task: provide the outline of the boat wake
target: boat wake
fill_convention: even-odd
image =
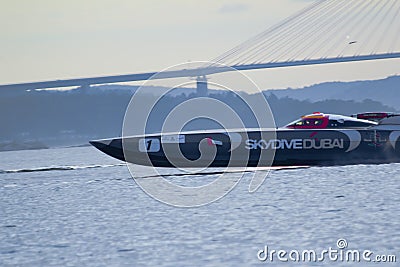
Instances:
[[[120,163],[122,164],[116,164],[100,165],[96,165],[76,166],[73,165],[69,166],[51,166],[47,167],[29,168],[18,169],[4,170],[0,170],[0,174],[5,173],[25,173],[36,172],[57,171],[64,171],[77,170],[84,169],[101,168],[114,167],[119,166],[123,166],[127,165],[124,163]]]
[[[141,176],[135,177],[133,178],[135,179],[152,178],[162,177],[166,177],[199,176],[205,176],[218,175],[226,173],[250,173],[258,171],[271,171],[290,170],[294,170],[301,169],[310,168],[310,166],[276,166],[272,167],[260,167],[238,168],[227,168],[229,169],[221,168],[219,169],[217,168],[212,171],[206,171],[192,172],[166,173],[164,174],[160,172],[158,175]]]
[[[226,173],[249,173],[259,171],[275,171],[292,169],[296,169],[309,168],[309,166],[285,166],[283,167],[269,167],[235,168],[217,168],[210,170],[206,171],[192,172],[183,172],[167,173],[163,174],[160,170],[160,174],[154,175],[142,176],[134,177],[134,179],[162,177],[171,177],[194,176],[199,176],[218,175]],[[41,172],[56,171],[66,171],[88,169],[101,168],[105,168],[121,166],[126,166],[126,163],[121,163],[119,164],[93,165],[75,166],[77,165],[63,166],[55,166],[32,168],[13,169],[7,170],[0,170],[0,174],[21,173]]]

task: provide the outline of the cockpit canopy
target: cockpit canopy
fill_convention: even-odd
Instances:
[[[315,112],[315,113],[308,115],[303,116],[299,119],[290,123],[284,127],[286,128],[297,129],[320,129],[341,128],[365,128],[376,125],[378,123],[370,121],[341,115],[328,114],[324,114],[319,112]]]

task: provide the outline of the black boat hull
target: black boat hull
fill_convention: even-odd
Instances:
[[[163,135],[149,135],[91,141],[91,144],[103,152],[117,159],[135,164],[158,167],[235,167],[278,166],[315,165],[320,166],[333,165],[366,164],[400,162],[400,146],[399,141],[400,131],[395,130],[363,129],[359,130],[351,129],[312,129],[308,130],[279,129],[275,130],[249,130],[222,132],[215,131],[211,132],[184,133]]]

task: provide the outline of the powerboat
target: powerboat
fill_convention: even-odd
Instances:
[[[250,129],[212,130],[150,134],[90,141],[91,144],[103,152],[117,159],[135,164],[158,167],[218,167],[301,166],[315,166],[361,164],[371,164],[400,162],[400,114],[384,112],[373,112],[361,113],[348,116],[315,112],[290,123],[281,128],[273,129]]]

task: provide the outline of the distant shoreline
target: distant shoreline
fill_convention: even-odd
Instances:
[[[0,143],[0,150],[1,152],[6,151],[11,151],[26,150],[30,150],[47,149],[50,147],[39,141],[10,141],[8,142],[4,142]]]
[[[20,142],[16,141],[13,141],[9,142],[0,142],[0,152],[14,151],[31,150],[51,149],[56,148],[70,148],[83,147],[87,147],[92,146],[88,143],[85,143],[73,145],[59,146],[55,145],[53,146],[49,146],[39,141],[22,141]]]

